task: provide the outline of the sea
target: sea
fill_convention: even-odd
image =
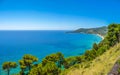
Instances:
[[[44,57],[50,54],[60,52],[64,54],[64,57],[77,56],[84,54],[86,50],[90,50],[91,49],[93,44],[95,43],[99,43],[102,39],[102,38],[98,36],[93,34],[75,33],[68,33],[67,34],[68,30],[34,30],[22,31],[16,30],[18,31],[12,30],[14,31],[0,31],[0,75],[6,75],[6,71],[3,71],[2,68],[2,64],[7,61],[14,61],[18,63],[19,60],[22,59],[23,55],[27,54],[31,54],[39,58],[39,62],[41,62]],[[16,72],[16,73],[20,71],[19,67],[15,69],[13,69],[11,70],[11,74]]]

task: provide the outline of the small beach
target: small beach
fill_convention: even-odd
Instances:
[[[105,37],[99,34],[96,35],[102,38],[103,41],[104,38]]]

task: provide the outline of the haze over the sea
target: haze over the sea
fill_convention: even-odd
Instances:
[[[96,27],[105,26],[111,23],[119,23],[120,21],[120,17],[119,13],[120,13],[119,7],[120,1],[118,0],[0,0],[0,30],[73,30],[79,28],[83,28],[83,27],[87,28]]]

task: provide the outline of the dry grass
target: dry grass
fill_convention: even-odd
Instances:
[[[75,68],[73,67],[69,69],[62,73],[64,74],[61,75],[107,75],[107,74],[112,68],[114,64],[118,59],[120,55],[120,44],[117,45],[113,47],[109,50],[107,51],[102,55],[98,57],[94,60],[91,62],[85,63],[81,63],[83,64],[78,65],[78,68]],[[86,67],[87,65],[87,69]]]

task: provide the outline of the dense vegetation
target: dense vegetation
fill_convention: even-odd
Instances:
[[[118,43],[120,42],[120,24],[112,24],[108,26],[108,32],[104,39],[98,44],[94,43],[93,48],[91,50],[87,50],[84,54],[80,56],[77,56],[66,58],[65,59],[63,54],[58,52],[59,53],[49,55],[44,58],[41,63],[34,63],[38,61],[38,58],[34,56],[28,54],[24,55],[22,59],[18,61],[20,62],[19,63],[21,70],[18,74],[19,75],[58,75],[65,70],[77,64],[85,63],[89,61],[91,61],[97,57],[101,55],[105,52],[111,47],[112,47]],[[11,68],[15,68],[16,67],[16,63],[12,62],[9,63],[15,63],[14,64],[15,66],[12,65],[12,66],[8,63],[6,62],[4,63],[3,64],[3,69],[8,71],[8,75],[9,75],[10,70]],[[87,65],[86,67],[88,67]]]
[[[83,33],[94,34],[98,34],[104,36],[106,35],[107,31],[107,27],[106,26],[95,28],[81,28],[71,32],[76,33]]]
[[[94,60],[85,62],[78,64],[76,64],[68,69],[67,69],[64,71],[63,71],[61,75],[120,75],[118,74],[117,74],[119,70],[120,66],[117,64],[116,66],[115,62],[119,59],[120,55],[120,43],[118,44],[116,44],[116,45],[112,47],[101,55],[95,58]],[[115,68],[113,67],[114,65],[115,63]]]

